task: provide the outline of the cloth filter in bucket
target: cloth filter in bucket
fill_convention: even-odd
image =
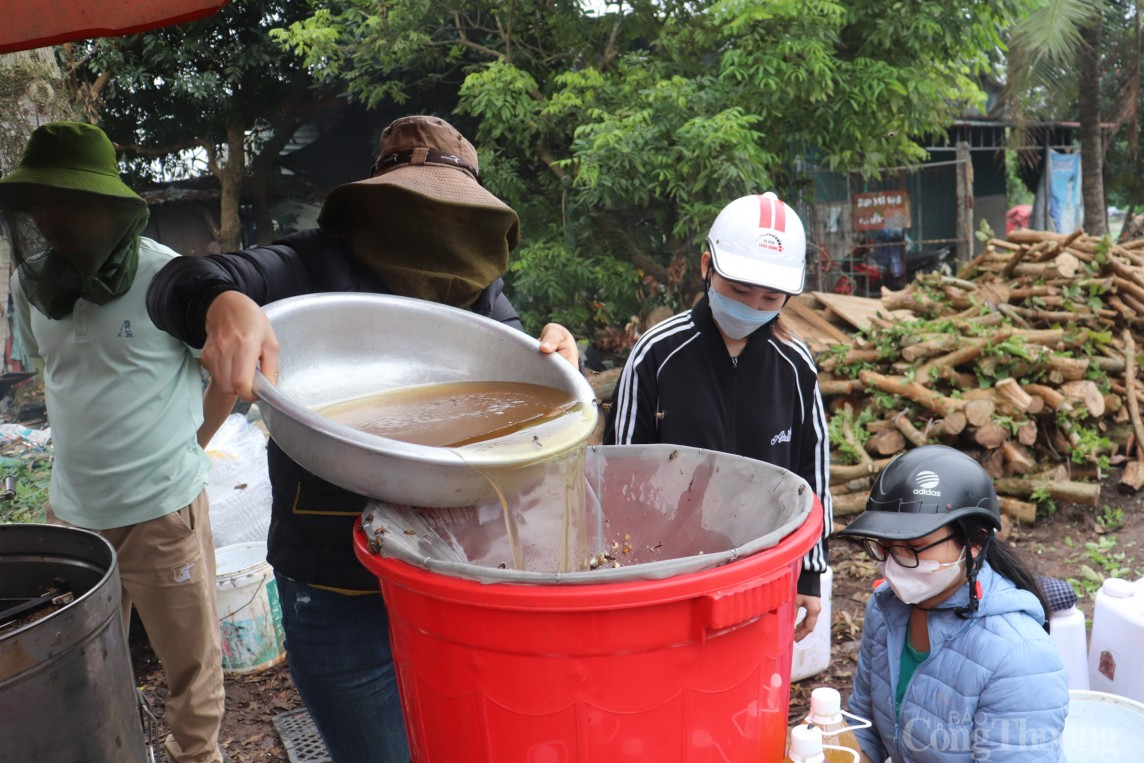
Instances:
[[[277,664],[285,658],[285,641],[276,583],[272,569],[266,561],[266,544],[262,542],[248,542],[227,546],[216,551],[216,588],[222,640],[222,666],[225,673],[238,674],[254,672]]]
[[[771,547],[802,524],[811,508],[813,496],[806,482],[792,472],[750,459],[700,449],[663,445],[596,446],[586,449],[584,521],[565,532],[566,513],[563,476],[555,465],[544,479],[533,482],[520,493],[507,497],[507,509],[497,500],[463,508],[427,510],[382,502],[371,503],[363,513],[363,530],[379,553],[433,572],[487,582],[591,584],[629,580],[656,579],[708,569]],[[505,512],[509,511],[517,532],[524,570],[514,569]],[[557,569],[563,543],[581,563],[572,572]],[[603,564],[589,565],[589,560],[602,560]]]

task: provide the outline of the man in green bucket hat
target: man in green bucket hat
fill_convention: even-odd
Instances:
[[[210,463],[203,449],[235,400],[210,384],[204,395],[196,351],[155,327],[146,312],[146,293],[154,274],[177,253],[141,235],[150,215],[145,201],[120,180],[114,145],[99,128],[80,122],[55,122],[34,130],[17,169],[0,180],[0,208],[14,243],[16,269],[10,281],[17,337],[42,377],[55,454],[47,510],[49,520],[98,532],[116,547],[122,590],[122,616],[126,631],[132,606],[138,611],[154,650],[163,665],[169,689],[164,712],[171,731],[163,746],[171,763],[217,763],[224,760],[218,742],[224,703],[220,634],[215,596],[215,564],[205,485]]]

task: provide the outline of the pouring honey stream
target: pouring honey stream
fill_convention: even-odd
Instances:
[[[522,382],[481,382],[429,384],[388,390],[321,406],[314,411],[332,420],[370,434],[414,444],[450,449],[490,482],[500,501],[515,570],[525,570],[517,523],[506,498],[505,488],[522,469],[558,469],[563,487],[563,511],[557,565],[558,572],[575,571],[577,558],[576,539],[584,536],[585,511],[583,485],[584,447],[548,446],[549,436],[582,424],[585,405],[561,389]],[[526,450],[531,457],[524,466],[501,468],[475,465],[476,458],[465,458],[478,446],[480,454]]]

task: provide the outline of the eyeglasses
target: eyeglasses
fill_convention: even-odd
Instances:
[[[914,568],[918,566],[920,553],[957,537],[957,533],[951,533],[937,541],[921,547],[915,547],[904,545],[886,545],[872,538],[866,538],[862,540],[863,547],[868,555],[875,560],[881,562],[886,560],[887,556],[891,556],[898,565],[907,568]]]

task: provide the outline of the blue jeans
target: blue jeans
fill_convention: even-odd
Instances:
[[[295,686],[326,744],[334,763],[407,763],[411,760],[389,638],[388,615],[380,595],[349,596],[309,586],[276,573],[290,670]]]

